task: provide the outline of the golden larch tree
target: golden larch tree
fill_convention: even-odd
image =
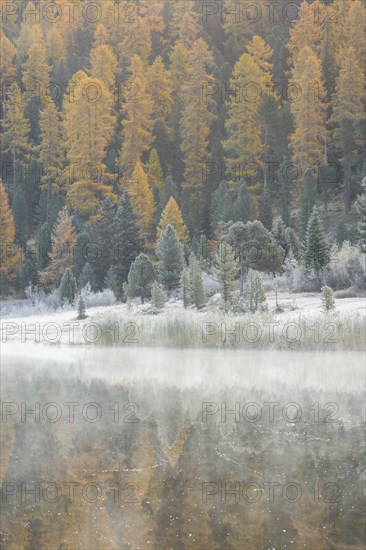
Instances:
[[[177,203],[173,197],[171,197],[168,202],[163,212],[158,226],[157,231],[158,236],[169,225],[173,226],[178,237],[182,242],[186,242],[188,239],[188,231],[183,219],[181,211]]]
[[[293,116],[295,131],[290,137],[290,141],[295,161],[303,173],[309,168],[317,169],[324,161],[324,150],[327,137],[327,133],[325,116],[326,106],[324,102],[325,92],[323,83],[320,59],[309,46],[305,46],[297,56],[294,64],[290,81],[291,90],[291,111]]]
[[[128,180],[127,184],[132,205],[136,216],[137,216],[140,235],[144,238],[148,247],[149,246],[152,228],[152,224],[155,210],[154,198],[152,190],[149,184],[147,176],[142,166],[141,162],[137,162],[132,177]]]
[[[0,294],[6,293],[13,288],[22,260],[21,250],[14,249],[15,226],[13,216],[9,206],[8,197],[2,182],[0,178],[0,240],[1,244],[0,249]]]
[[[59,213],[58,218],[53,230],[51,237],[51,251],[49,255],[50,259],[50,263],[46,269],[40,273],[40,280],[42,284],[48,287],[57,287],[66,268],[72,269],[73,265],[74,251],[76,240],[76,235],[70,215],[65,206]]]

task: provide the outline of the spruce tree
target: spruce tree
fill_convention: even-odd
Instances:
[[[268,185],[262,192],[260,204],[260,220],[263,225],[266,229],[271,230],[272,225],[273,221],[272,204],[270,193]]]
[[[64,305],[66,301],[73,305],[77,291],[77,283],[75,278],[71,270],[72,269],[67,268],[64,273],[61,280],[59,288],[59,292],[61,305]]]
[[[78,320],[82,320],[86,319],[86,310],[84,301],[82,296],[81,295],[79,300],[78,307]]]
[[[283,161],[280,165],[278,171],[279,198],[279,207],[282,219],[287,227],[290,223],[290,212],[292,200],[292,189],[290,177],[290,173],[291,163],[286,156]]]
[[[202,307],[205,303],[205,295],[203,283],[202,273],[199,262],[193,253],[191,254],[189,260],[189,269],[190,285],[192,297],[192,301],[198,309]]]
[[[158,309],[160,309],[164,307],[165,301],[165,297],[163,292],[160,286],[157,281],[154,281],[151,288],[151,296],[152,304]]]
[[[96,219],[91,225],[92,237],[95,253],[93,262],[92,262],[95,275],[97,280],[98,288],[101,288],[105,279],[107,273],[113,261],[113,236],[112,221],[116,212],[116,208],[114,204],[109,198],[106,198],[101,201],[98,211]]]
[[[137,257],[131,266],[128,276],[128,294],[130,298],[139,296],[143,305],[144,301],[151,296],[151,290],[152,284],[155,279],[155,275],[154,268],[148,256],[141,252]]]
[[[159,278],[161,283],[168,292],[170,292],[179,287],[181,274],[184,266],[184,258],[183,249],[174,229],[171,225],[168,225],[164,231],[159,236],[157,243],[156,253],[159,260],[158,269]]]
[[[325,312],[335,311],[335,304],[333,291],[330,287],[326,286],[325,286],[321,288],[321,290],[322,295],[321,296],[322,306]]]
[[[301,258],[303,246],[297,234],[293,228],[289,227],[287,228],[286,229],[285,236],[288,248],[287,253],[287,257],[291,251],[294,257],[298,262]]]
[[[246,223],[251,220],[255,213],[255,205],[252,196],[249,191],[243,179],[241,179],[238,187],[236,200],[234,201],[232,218],[234,222],[239,222]]]
[[[39,232],[38,241],[38,264],[40,271],[46,268],[49,262],[49,254],[51,250],[51,230],[50,225],[47,220],[41,227]]]
[[[12,202],[12,210],[14,219],[15,227],[15,240],[19,243],[26,243],[28,238],[28,211],[23,189],[19,182],[16,186]]]
[[[92,242],[92,237],[89,231],[85,230],[77,234],[74,256],[74,272],[76,277],[79,278],[84,266],[87,262],[91,264],[94,262],[97,257],[97,254],[95,254],[95,248]]]
[[[274,219],[272,227],[272,232],[273,236],[279,246],[280,245],[285,251],[285,252],[287,256],[288,250],[289,249],[288,242],[286,236],[286,227],[281,217],[282,216],[278,216]]]
[[[330,254],[325,232],[322,219],[318,209],[314,207],[308,223],[303,261],[306,267],[319,271],[327,266],[330,261]]]
[[[229,244],[224,241],[219,244],[219,248],[215,258],[214,274],[220,286],[220,293],[222,298],[225,303],[231,303],[233,294],[238,287],[237,278],[239,270],[239,263],[235,256],[234,249]]]
[[[232,205],[228,190],[226,184],[222,181],[216,190],[213,194],[210,211],[211,227],[212,233],[214,234],[220,222],[227,222],[230,220],[232,213]]]
[[[108,271],[104,282],[104,288],[106,288],[112,290],[116,297],[118,295],[120,290],[119,288],[119,284],[118,277],[113,266],[111,266]]]
[[[176,184],[174,180],[171,176],[167,176],[164,181],[162,188],[159,193],[160,197],[160,201],[162,209],[163,209],[168,202],[171,197],[172,197],[177,201],[178,197],[178,193]]]
[[[27,246],[25,257],[25,261],[21,269],[19,276],[19,283],[20,287],[24,290],[27,286],[32,285],[30,286],[34,287],[39,284],[39,279],[36,259],[34,254]]]
[[[139,231],[136,214],[134,212],[128,191],[125,189],[122,194],[119,206],[113,221],[114,249],[114,259],[113,264],[114,272],[118,280],[118,288],[117,295],[122,297],[123,291],[123,285],[127,280],[130,268],[132,263],[143,249],[143,241],[140,236]]]
[[[188,267],[184,267],[184,268],[182,272],[180,281],[181,291],[184,308],[186,308],[190,305],[191,301],[191,287],[190,272]]]
[[[302,237],[305,237],[308,223],[312,212],[317,200],[317,185],[312,170],[308,169],[305,173],[300,199],[300,233]]]
[[[93,293],[97,290],[97,285],[95,275],[93,270],[90,264],[87,262],[84,266],[79,277],[78,286],[80,290],[84,288],[88,283]]]
[[[258,309],[264,309],[264,305],[266,301],[266,297],[259,274],[254,271],[250,270],[247,278],[244,293],[244,301],[248,309],[254,314]]]
[[[366,254],[366,177],[362,181],[362,186],[363,192],[359,195],[357,199],[356,206],[357,210],[361,217],[361,219],[357,226],[358,232],[361,251]]]

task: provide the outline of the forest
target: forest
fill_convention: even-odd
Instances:
[[[5,297],[29,295],[34,289],[47,295],[57,289],[61,303],[74,301],[77,293],[87,285],[94,292],[111,289],[120,301],[136,296],[159,303],[174,290],[181,289],[183,299],[200,307],[205,301],[201,272],[210,273],[219,283],[224,304],[229,304],[238,290],[250,289],[246,307],[254,311],[262,300],[258,272],[283,275],[300,269],[303,282],[296,290],[319,290],[325,284],[337,290],[351,287],[358,292],[364,285],[363,255],[366,245],[365,114],[365,1],[235,2],[192,0],[81,1],[49,0],[22,2],[1,0],[1,71],[2,89],[1,118],[1,174],[0,201],[3,218],[1,226],[1,294]],[[344,282],[338,282],[332,264],[341,262]]]

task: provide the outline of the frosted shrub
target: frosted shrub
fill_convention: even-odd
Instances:
[[[100,307],[107,306],[111,306],[117,303],[116,297],[111,289],[105,289],[100,292],[87,294],[87,295],[83,294],[84,303],[87,308]]]
[[[349,287],[353,287],[358,290],[363,290],[365,277],[365,260],[364,256],[357,247],[350,244],[349,242],[345,241],[340,248],[336,246],[332,248],[332,260],[326,275],[325,280],[326,284],[337,290],[349,289]]]

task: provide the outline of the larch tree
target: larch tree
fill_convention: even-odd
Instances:
[[[152,229],[152,224],[155,208],[153,192],[149,184],[147,176],[140,162],[135,165],[135,169],[132,176],[129,180],[127,185],[133,209],[137,217],[139,230],[141,237],[145,239],[147,246],[150,246],[151,233]]]
[[[154,61],[149,69],[147,77],[149,92],[152,98],[153,106],[153,112],[152,114],[155,121],[158,120],[165,122],[172,109],[173,104],[172,93],[172,87],[169,73],[165,68],[161,57],[159,55]]]
[[[174,0],[172,8],[173,8],[172,17],[170,23],[170,33],[172,37],[183,44],[188,48],[191,48],[198,37],[200,32],[199,18],[200,14],[193,9],[188,10],[186,0]]]
[[[202,220],[203,196],[204,184],[202,174],[202,165],[208,157],[209,151],[209,138],[211,125],[215,117],[211,109],[213,102],[212,97],[203,95],[204,86],[210,85],[212,81],[209,71],[213,64],[213,58],[206,43],[201,38],[194,42],[190,55],[187,78],[182,91],[183,108],[181,122],[181,135],[182,139],[181,148],[184,155],[184,175],[183,188],[185,192],[186,208],[192,220],[191,225],[198,228]]]
[[[155,187],[160,190],[163,188],[164,180],[163,172],[158,153],[154,147],[150,153],[148,161],[145,166],[145,170],[148,177],[149,183],[152,188]]]
[[[14,288],[15,281],[22,261],[22,257],[21,250],[14,249],[15,227],[13,217],[9,206],[8,197],[2,182],[0,179],[0,239],[1,243],[0,252],[0,294],[5,294]]]
[[[58,29],[53,25],[49,30],[46,37],[46,44],[47,54],[49,61],[53,64],[59,63],[66,55],[66,46],[63,37]]]
[[[153,101],[149,90],[147,78],[140,58],[134,55],[131,65],[131,76],[124,88],[124,102],[122,108],[123,117],[122,146],[120,161],[122,168],[139,162],[143,153],[148,150],[153,140],[152,134],[153,122],[152,116],[153,110]]]
[[[50,81],[50,74],[51,68],[48,64],[47,57],[47,50],[45,42],[41,40],[30,47],[28,51],[28,58],[26,62],[23,66],[23,83],[28,96],[35,95],[43,106],[49,93]]]
[[[113,94],[118,67],[118,59],[110,45],[105,44],[101,44],[92,49],[90,54],[91,64],[91,76],[103,82],[109,91]]]
[[[40,278],[41,284],[47,287],[57,287],[66,269],[68,268],[72,269],[74,254],[74,249],[76,242],[76,235],[71,218],[65,207],[59,214],[57,221],[52,233],[51,242],[50,262],[46,269],[40,273]]]
[[[343,166],[344,192],[344,204],[346,213],[350,210],[352,193],[351,185],[352,181],[352,169],[358,157],[362,155],[364,140],[362,129],[362,123],[364,120],[365,84],[363,68],[359,62],[356,52],[351,46],[341,51],[339,57],[340,63],[339,74],[336,80],[336,92],[333,98],[333,113],[331,121],[334,128],[333,135],[336,146],[340,153]]]
[[[163,212],[158,226],[157,231],[158,237],[164,229],[170,224],[174,228],[177,235],[181,242],[186,242],[188,239],[188,231],[183,219],[183,217],[179,207],[177,203],[173,197],[171,197],[168,202]]]
[[[143,62],[146,67],[151,53],[151,34],[150,30],[144,21],[142,17],[134,15],[129,21],[127,17],[120,23],[123,29],[123,35],[118,45],[118,50],[123,62],[127,66],[131,64],[134,56],[138,56]]]
[[[322,77],[321,64],[319,58],[309,46],[304,46],[295,59],[290,81],[292,87],[291,98],[291,110],[293,117],[295,130],[290,139],[295,161],[303,173],[309,168],[316,168],[324,163],[324,150],[327,137],[327,133],[325,116],[326,106],[324,102],[325,92]]]
[[[28,140],[30,129],[30,124],[24,114],[24,100],[23,95],[17,83],[15,81],[8,90],[6,99],[4,102],[4,109],[5,119],[3,123],[2,146],[3,151],[11,153],[13,162],[13,187],[16,188],[16,165],[17,161],[27,156],[31,149]]]
[[[292,66],[305,47],[309,47],[315,54],[319,55],[321,50],[324,33],[322,22],[326,19],[326,8],[324,4],[318,0],[310,3],[306,0],[303,0],[299,7],[299,17],[294,20],[290,33],[290,39],[287,48],[290,54],[289,63]]]
[[[0,77],[3,84],[10,82],[13,77],[14,77],[15,69],[13,65],[13,61],[16,55],[16,49],[14,45],[2,30],[0,30],[0,47],[1,51],[0,62]]]
[[[103,160],[115,126],[115,116],[113,112],[113,96],[102,81],[81,75],[75,75],[75,86],[72,101],[64,101],[64,127],[67,156],[72,172],[67,194],[67,201],[69,208],[77,210],[85,219],[89,219],[96,213],[100,200],[104,197],[113,197],[113,190],[111,186],[104,183],[105,172],[106,168]]]

